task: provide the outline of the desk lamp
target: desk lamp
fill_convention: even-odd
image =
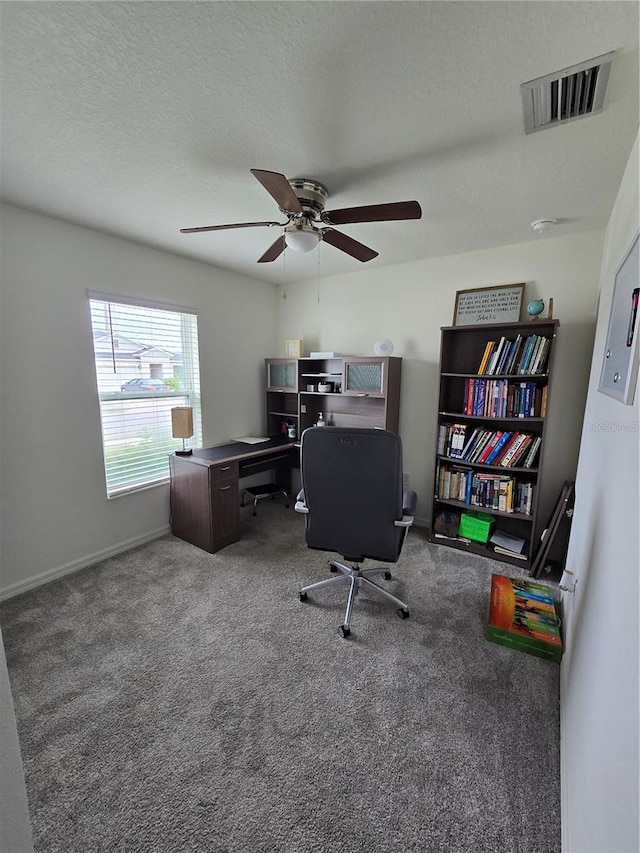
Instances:
[[[193,436],[194,432],[193,425],[193,411],[192,407],[176,407],[171,409],[172,431],[173,438],[182,438],[183,442],[183,449],[175,451],[176,455],[186,456],[192,454],[192,449],[187,449],[185,445],[185,440]]]

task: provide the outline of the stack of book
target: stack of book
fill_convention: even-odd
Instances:
[[[518,480],[512,475],[480,472],[458,466],[438,463],[437,484],[437,498],[441,500],[454,500],[476,507],[502,512],[531,515],[535,488],[532,482]]]
[[[519,559],[523,560],[527,560],[529,555],[529,545],[528,541],[522,538],[513,536],[497,529],[495,529],[490,537],[489,542],[495,552]]]
[[[488,623],[485,635],[488,640],[544,659],[560,663],[563,647],[560,631],[560,622],[557,616],[553,597],[548,587],[526,580],[509,578],[501,575],[493,574],[491,580],[491,593]]]
[[[519,333],[514,340],[507,340],[504,336],[498,341],[488,341],[478,369],[478,375],[538,375],[544,373],[551,343],[549,338],[534,334],[524,337]]]
[[[457,423],[440,424],[438,442],[438,455],[472,463],[493,466],[531,468],[535,462],[541,442],[541,437],[517,431],[497,430],[489,430],[481,428],[471,429],[468,425]]]
[[[465,383],[462,413],[468,415],[497,418],[512,417],[544,417],[546,413],[547,395],[547,385],[541,386],[535,381],[514,382],[506,379],[489,380],[468,378]]]

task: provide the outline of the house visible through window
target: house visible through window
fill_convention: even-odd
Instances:
[[[96,372],[100,407],[107,493],[111,497],[166,481],[169,475],[168,453],[182,448],[182,440],[172,438],[171,409],[177,406],[193,407],[195,434],[191,442],[201,444],[201,415],[198,346],[197,315],[190,309],[89,292]]]

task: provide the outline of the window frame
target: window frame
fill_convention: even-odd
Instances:
[[[182,448],[182,439],[174,439],[171,433],[171,407],[188,405],[193,409],[194,433],[190,444],[202,445],[202,430],[198,315],[195,308],[150,299],[100,291],[87,290],[87,302],[93,349],[106,493],[109,500],[169,483],[169,454]],[[121,386],[132,377],[131,366],[123,373],[126,356],[118,345],[118,338],[141,343],[142,348],[129,363],[142,370],[145,351],[154,353],[146,367],[150,373],[152,364],[156,371],[160,360],[157,353],[163,349],[162,337],[167,357],[165,361],[173,370],[172,376],[165,376],[163,380],[181,378],[183,387],[165,391],[122,391]],[[127,321],[140,323],[140,334],[127,333]],[[98,339],[101,333],[111,338],[106,347],[99,349]],[[95,323],[100,310],[105,311],[104,326]],[[166,312],[174,317],[157,315],[158,325],[153,326],[154,312]],[[141,309],[146,314],[136,317],[136,309]],[[151,326],[151,331],[141,329],[144,324]],[[113,371],[106,364],[106,360],[113,364]],[[146,380],[154,377],[139,376]]]

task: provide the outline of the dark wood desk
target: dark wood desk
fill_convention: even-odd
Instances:
[[[170,458],[170,524],[174,535],[212,554],[240,538],[240,479],[267,470],[276,469],[278,482],[290,491],[291,467],[299,463],[299,443],[282,435],[258,444],[245,444],[238,442],[193,451],[193,455],[183,456],[172,454]]]

